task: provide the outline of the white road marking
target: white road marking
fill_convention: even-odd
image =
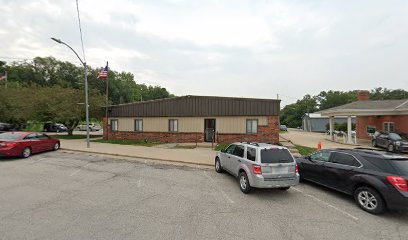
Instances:
[[[234,204],[234,201],[220,188],[219,187],[214,180],[214,179],[211,178],[206,171],[203,171],[204,175],[209,179],[210,179],[210,180],[217,190],[221,192],[224,197],[232,204]]]
[[[140,188],[142,184],[142,177],[141,173],[139,173],[138,184],[137,182],[137,187]],[[147,165],[147,161],[146,158],[144,162],[145,164],[146,165]]]
[[[84,168],[90,164],[92,163],[90,162],[85,165],[81,167],[77,170],[75,171],[71,174],[70,173],[71,178],[73,176],[82,170],[82,168]]]
[[[140,188],[141,186],[141,178],[140,176],[138,182],[137,187]]]
[[[336,207],[312,195],[306,193],[299,189],[295,187],[292,187],[292,189],[301,193],[308,197],[313,199],[314,200],[324,204],[329,207],[351,218],[356,221],[357,221],[360,219],[356,217],[343,210]]]

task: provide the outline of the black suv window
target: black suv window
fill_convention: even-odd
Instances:
[[[244,146],[238,145],[237,144],[233,152],[233,155],[240,157],[244,157]]]
[[[331,152],[324,151],[320,151],[320,152],[315,153],[311,155],[310,154],[310,159],[312,160],[319,161],[328,162],[330,158],[331,154]]]
[[[228,148],[227,146],[226,153],[231,154],[233,154],[234,148],[235,150],[236,145],[231,144]]]
[[[361,165],[355,158],[355,157],[349,154],[340,153],[336,152],[331,160],[331,162],[344,165],[349,166],[359,167]]]
[[[390,161],[387,159],[377,155],[373,155],[369,154],[371,155],[365,155],[363,156],[366,161],[367,159],[367,164],[365,165],[365,169],[366,168],[378,171],[382,171],[388,173],[396,174],[396,172],[391,165]]]
[[[407,159],[403,159],[393,160],[390,161],[394,168],[398,171],[400,175],[404,176],[408,176],[408,157]]]
[[[256,157],[256,150],[255,148],[247,147],[247,159],[253,161],[255,161]]]

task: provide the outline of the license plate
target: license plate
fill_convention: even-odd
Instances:
[[[281,167],[272,167],[272,169],[271,169],[273,174],[278,174],[287,173],[288,171],[288,166],[283,166]]]

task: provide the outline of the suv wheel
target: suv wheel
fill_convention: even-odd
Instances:
[[[218,173],[222,173],[223,171],[222,167],[221,166],[220,159],[217,157],[216,156],[215,163],[215,171]]]
[[[359,207],[368,212],[374,214],[378,214],[382,213],[385,209],[385,205],[383,200],[379,193],[374,189],[370,187],[359,187],[359,188],[355,190],[354,197],[356,202]]]
[[[239,180],[240,188],[243,193],[248,194],[250,192],[251,188],[248,178],[248,177],[245,171],[242,171],[239,175]]]
[[[373,147],[377,147],[377,145],[376,140],[372,140],[372,145]]]
[[[394,145],[392,144],[390,144],[387,149],[389,152],[394,152]]]

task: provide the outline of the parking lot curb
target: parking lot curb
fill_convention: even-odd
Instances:
[[[188,161],[171,160],[167,159],[155,158],[150,157],[136,156],[121,154],[109,153],[105,153],[92,151],[80,150],[76,149],[64,148],[61,147],[60,149],[62,150],[79,152],[86,153],[102,154],[103,155],[115,156],[131,158],[147,159],[148,160],[158,161],[171,163],[186,164],[198,165],[203,166],[213,166],[213,164],[201,163],[194,162]]]

